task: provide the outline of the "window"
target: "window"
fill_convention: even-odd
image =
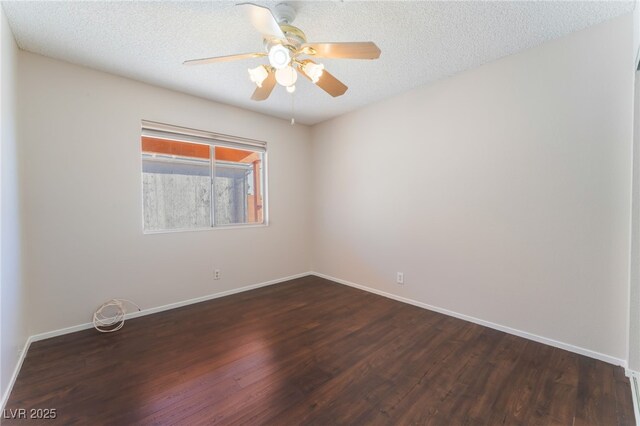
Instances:
[[[202,229],[215,227],[262,224],[266,223],[265,177],[266,143],[151,122],[143,121],[141,142],[143,185],[143,224],[145,232]]]

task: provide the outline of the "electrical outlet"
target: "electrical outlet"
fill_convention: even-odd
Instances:
[[[404,283],[404,274],[401,272],[397,272],[397,284],[403,285]]]
[[[219,269],[215,269],[214,272],[214,280],[219,280],[221,277],[221,271]]]

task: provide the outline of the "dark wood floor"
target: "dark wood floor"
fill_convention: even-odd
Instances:
[[[105,335],[89,330],[34,343],[27,356],[6,409],[56,408],[58,417],[42,424],[263,424],[423,424],[446,425],[470,424],[539,425],[561,424],[626,425],[635,424],[629,383],[621,368],[555,348],[337,284],[315,277],[309,277],[128,321],[120,332]],[[4,419],[3,425],[27,423]]]

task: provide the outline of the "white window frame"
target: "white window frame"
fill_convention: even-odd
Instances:
[[[211,145],[210,153],[211,171],[211,200],[210,204],[211,214],[211,226],[196,228],[183,228],[156,230],[146,230],[144,224],[144,196],[143,183],[141,178],[142,216],[142,229],[144,234],[156,234],[180,232],[201,231],[258,227],[265,227],[269,225],[268,192],[268,175],[267,142],[263,141],[239,137],[167,124],[148,120],[141,120],[141,138],[145,136],[179,142]],[[262,170],[262,177],[263,223],[249,223],[215,224],[215,169],[216,165],[215,148],[217,146],[263,153]],[[141,151],[141,177],[143,173],[142,166],[143,157]]]

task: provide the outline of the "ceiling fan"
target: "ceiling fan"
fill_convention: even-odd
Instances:
[[[183,65],[195,65],[262,57],[268,57],[269,64],[248,69],[250,79],[258,86],[250,99],[260,101],[267,99],[277,83],[285,87],[290,94],[294,92],[298,73],[305,77],[335,98],[345,93],[348,87],[324,69],[324,65],[316,62],[312,58],[363,59],[377,59],[382,51],[372,42],[307,43],[306,37],[302,30],[291,25],[296,15],[295,9],[286,3],[281,3],[275,6],[275,16],[269,8],[250,3],[237,4],[245,10],[254,28],[261,33],[264,41],[265,52],[249,53],[189,60],[185,61]]]

